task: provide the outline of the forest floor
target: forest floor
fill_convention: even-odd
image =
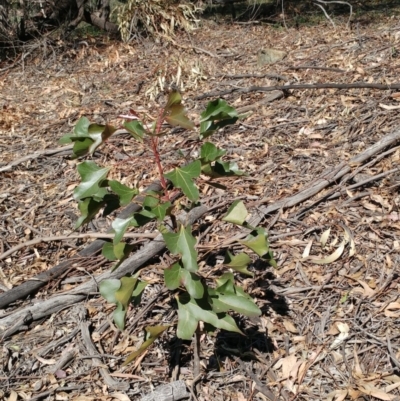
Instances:
[[[69,132],[82,115],[97,123],[121,124],[119,116],[132,110],[153,115],[166,100],[164,87],[179,87],[190,117],[197,121],[208,101],[220,97],[247,115],[233,126],[222,130],[213,139],[248,176],[224,178],[219,188],[198,181],[205,203],[212,211],[198,222],[209,230],[199,240],[199,256],[204,274],[211,274],[222,255],[221,245],[239,232],[215,219],[225,213],[224,205],[240,197],[253,215],[263,216],[261,225],[269,231],[271,246],[278,264],[276,269],[256,262],[251,268],[255,278],[237,277],[239,283],[252,295],[264,313],[257,320],[235,317],[246,336],[225,332],[202,336],[199,350],[201,377],[194,377],[193,343],[175,338],[176,307],[173,294],[163,291],[163,270],[171,261],[162,253],[142,268],[141,278],[149,282],[140,305],[128,311],[126,331],[118,331],[112,320],[113,307],[95,291],[73,306],[58,307],[39,317],[32,312],[35,306],[60,296],[109,269],[111,264],[98,254],[82,258],[34,293],[1,308],[0,399],[9,400],[137,400],[163,384],[181,378],[189,388],[192,399],[220,401],[237,400],[400,400],[400,210],[400,166],[399,91],[389,87],[400,82],[400,23],[389,13],[374,21],[346,27],[346,21],[336,21],[336,31],[327,20],[313,26],[286,29],[251,23],[222,24],[208,20],[189,36],[178,37],[175,44],[155,44],[147,39],[131,45],[93,37],[70,44],[41,41],[26,59],[19,59],[14,68],[0,65],[0,303],[8,292],[64,261],[71,259],[94,239],[70,239],[79,211],[72,195],[79,182],[75,160],[71,160],[68,151],[59,151],[58,138]],[[134,143],[127,135],[117,135],[92,156],[97,164],[113,166],[112,176],[144,190],[158,175],[150,152]],[[186,162],[185,156],[199,148],[191,133],[180,132],[162,139],[163,160],[168,168]],[[170,323],[172,327],[132,364],[122,367],[125,357],[142,343],[145,326]],[[262,88],[286,85],[337,83],[342,85],[361,83],[382,87],[298,88],[269,92]],[[286,51],[286,58],[273,64],[259,65],[260,50],[269,48]],[[111,221],[100,216],[80,233],[105,233]],[[143,240],[135,242],[138,250],[146,244]],[[156,232],[156,227],[149,225],[146,232]],[[325,245],[323,239],[328,228],[330,233]],[[322,265],[311,256],[325,259]]]

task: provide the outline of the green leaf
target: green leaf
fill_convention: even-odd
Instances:
[[[74,134],[77,136],[87,136],[88,134],[88,129],[90,125],[90,121],[85,117],[81,117],[78,121],[74,128]]]
[[[135,188],[131,188],[115,180],[109,180],[108,183],[112,191],[118,195],[120,200],[120,204],[121,206],[125,206],[129,204],[134,196],[138,194],[139,191]]]
[[[151,211],[144,209],[139,212],[135,213],[134,214],[131,221],[131,224],[136,227],[140,227],[143,226],[155,218],[156,218],[156,215]]]
[[[94,142],[88,147],[88,152],[91,156],[98,147],[110,137],[117,129],[109,125],[90,124],[88,128],[88,137]]]
[[[125,309],[129,305],[132,295],[133,291],[135,288],[139,280],[135,277],[125,277],[127,276],[120,278],[121,284],[121,285],[117,292],[115,293],[115,297],[118,303],[119,301],[123,306]]]
[[[223,313],[218,315],[212,310],[208,310],[200,307],[196,300],[192,298],[187,294],[183,294],[179,297],[178,304],[179,310],[186,310],[190,316],[198,321],[202,321],[208,323],[217,328],[223,329],[229,331],[235,332],[243,334],[236,324],[234,320],[230,316]]]
[[[204,289],[203,285],[199,276],[194,273],[188,271],[184,269],[181,269],[180,275],[182,284],[184,285],[190,296],[196,299],[199,299],[203,297],[204,293]]]
[[[193,336],[193,335],[197,328],[199,322],[189,311],[189,310],[181,306],[178,297],[178,316],[177,333],[177,337],[186,340],[190,340]]]
[[[236,110],[230,106],[222,99],[218,99],[209,103],[205,111],[201,114],[200,127],[200,139],[203,139],[211,135],[216,131],[221,128],[228,125],[233,124],[237,121],[238,117]]]
[[[267,237],[267,235],[265,231],[261,229],[256,229],[258,230],[253,230],[246,239],[247,240],[240,241],[238,241],[252,250],[258,255],[262,257],[268,253],[269,251],[269,243]]]
[[[181,266],[178,264],[180,263],[176,263],[171,266],[165,269],[164,270],[164,279],[166,287],[170,290],[174,290],[178,288],[180,286],[181,282],[180,283],[181,277]]]
[[[261,316],[261,310],[255,305],[254,301],[247,298],[235,295],[227,294],[229,295],[220,294],[216,294],[218,295],[210,296],[213,309],[216,313],[226,312],[230,310],[237,312],[249,317]]]
[[[79,200],[93,196],[97,194],[100,190],[101,183],[105,180],[111,168],[101,168],[96,165],[93,161],[87,161],[80,163],[77,167],[78,172],[81,177],[82,182],[75,188],[74,193],[74,199]]]
[[[247,268],[251,261],[250,257],[245,253],[241,253],[237,255],[232,255],[228,250],[225,256],[224,264],[230,267],[236,271],[249,276],[253,277],[254,275]]]
[[[262,259],[266,260],[269,264],[271,266],[275,268],[277,268],[277,263],[273,256],[273,254],[272,250],[269,250],[266,254],[262,256]]]
[[[241,200],[235,200],[231,205],[228,210],[226,214],[222,219],[224,221],[239,225],[243,225],[247,216],[248,216],[248,212],[244,204]]]
[[[181,104],[182,98],[179,92],[177,91],[171,91],[168,96],[167,105],[166,103],[165,109],[168,110],[172,107],[172,106]]]
[[[210,290],[209,288],[209,293],[212,294],[218,293],[236,295],[236,287],[234,284],[234,278],[233,274],[230,276],[225,276],[227,279],[223,281],[222,279],[216,280],[219,285],[215,290]]]
[[[91,145],[93,144],[93,140],[87,137],[85,138],[79,138],[71,137],[74,143],[73,150],[72,159],[75,159],[79,157],[83,156],[87,154]]]
[[[145,328],[146,332],[146,339],[140,347],[135,351],[128,355],[127,359],[125,361],[122,365],[122,366],[126,366],[127,365],[143,353],[157,338],[161,336],[161,335],[165,330],[169,328],[169,326],[148,326]]]
[[[188,118],[185,110],[181,102],[182,99],[180,93],[176,91],[172,91],[169,95],[167,103],[164,110],[165,115],[165,119],[170,125],[174,126],[178,126],[186,129],[190,129],[190,130],[194,129],[194,125]]]
[[[163,221],[166,215],[169,214],[172,206],[171,202],[163,202],[165,203],[160,203],[155,207],[150,210],[154,213],[158,221]]]
[[[213,165],[213,169],[214,175],[219,176],[229,176],[233,175],[238,176],[242,176],[246,174],[244,171],[241,170],[240,171],[236,162],[228,162],[216,161],[214,167]]]
[[[112,268],[112,271],[116,269],[122,261],[124,261],[130,254],[135,247],[135,246],[123,242],[119,242],[119,243],[115,245],[107,241],[103,246],[102,251],[103,256],[107,258],[108,260],[112,261],[119,260],[118,264]]]
[[[59,140],[59,144],[64,145],[64,144],[68,144],[72,143],[72,141],[71,137],[75,136],[74,135],[74,133],[70,133],[63,135]]]
[[[89,120],[85,117],[82,117],[75,126],[72,134],[68,134],[62,137],[60,141],[62,143],[67,143],[74,142],[73,153],[73,159],[86,154],[86,153],[93,154],[96,149],[104,142],[116,131],[115,127],[108,125],[91,124]]]
[[[107,279],[100,282],[99,287],[100,294],[110,303],[112,303],[116,304],[117,302],[116,297],[115,299],[115,294],[119,289],[121,287],[121,283],[120,280],[116,279]]]
[[[206,142],[201,146],[200,157],[203,163],[212,162],[217,160],[221,157],[226,154],[226,151],[215,146],[212,142]]]
[[[79,212],[80,210],[81,215],[78,219],[75,225],[75,229],[79,228],[80,226],[89,222],[100,210],[104,205],[104,201],[96,201],[95,199],[91,198],[86,198],[86,199],[79,201],[78,206]]]
[[[160,198],[159,193],[153,192],[154,191],[149,191],[146,195],[146,196],[142,203],[143,207],[150,208],[150,209],[156,206],[160,203]]]
[[[195,250],[196,240],[191,233],[191,227],[190,225],[185,228],[182,224],[179,229],[178,233],[163,232],[162,234],[165,241],[166,245],[170,252],[181,255],[182,259],[182,263],[184,268],[191,272],[195,272],[198,270],[197,259],[197,251]]]
[[[234,281],[234,277],[233,273],[229,272],[227,272],[223,274],[218,278],[216,280],[218,287],[220,287],[229,282],[232,284],[232,293],[234,293],[233,285]]]
[[[122,331],[124,330],[125,326],[125,318],[127,310],[125,309],[121,303],[117,301],[117,306],[113,314],[113,319],[117,327]]]
[[[165,118],[165,119],[170,125],[179,127],[190,130],[193,130],[195,126],[193,122],[190,121],[183,106],[179,104],[180,105],[174,105],[169,108],[168,113]]]
[[[143,138],[146,133],[146,131],[141,122],[134,120],[135,121],[125,122],[123,126],[134,138],[140,142],[143,142]]]
[[[157,219],[157,220],[162,221],[165,217],[171,207],[171,202],[166,202],[162,203],[156,193],[146,196],[143,202],[143,207],[150,210]]]
[[[205,111],[201,115],[200,123],[201,122],[215,120],[220,120],[233,118],[238,116],[237,111],[233,107],[229,106],[225,100],[221,99],[216,99],[216,100],[209,102],[207,106]]]
[[[131,301],[133,301],[134,305],[138,305],[140,302],[141,298],[144,288],[149,284],[146,282],[138,280],[137,284],[132,293],[132,297]]]
[[[165,177],[170,180],[176,188],[181,188],[183,192],[190,200],[194,202],[198,200],[199,196],[199,191],[191,179],[196,178],[201,175],[201,163],[199,159],[193,162],[182,168],[176,168],[171,172],[165,174]]]
[[[127,229],[130,225],[132,220],[132,217],[130,217],[125,219],[117,218],[112,222],[112,227],[115,231],[115,235],[113,239],[113,244],[115,245],[119,243],[123,237]]]

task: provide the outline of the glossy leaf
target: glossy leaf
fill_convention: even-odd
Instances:
[[[182,224],[177,233],[165,232],[162,233],[164,239],[167,247],[173,254],[177,254],[181,255],[182,259],[182,263],[184,268],[191,272],[195,272],[198,270],[197,259],[197,252],[195,248],[196,240],[191,233],[191,225],[185,228]]]
[[[242,176],[246,174],[244,171],[241,170],[240,171],[236,162],[228,162],[216,161],[214,166],[213,167],[213,171],[215,176],[231,176],[233,175],[238,176]]]
[[[115,296],[116,300],[122,304],[125,309],[129,304],[134,290],[139,280],[135,277],[125,277],[127,276],[120,278],[121,284],[121,285],[117,292],[116,291]]]
[[[239,313],[249,317],[261,316],[261,310],[255,305],[254,301],[247,298],[236,295],[232,295],[230,294],[226,295],[217,293],[216,295],[210,297],[211,299],[213,309],[216,313],[225,312],[232,310]]]
[[[83,156],[87,154],[90,147],[93,143],[93,140],[87,137],[85,138],[74,138],[72,137],[74,144],[72,154],[72,159],[75,159],[79,157]]]
[[[164,270],[164,279],[166,287],[170,290],[174,290],[178,288],[181,284],[181,266],[178,264],[180,263],[176,263],[171,266],[165,269]]]
[[[119,197],[120,202],[120,206],[125,206],[129,204],[134,196],[138,194],[139,191],[135,188],[131,188],[115,180],[110,180],[109,179],[108,184],[113,192],[117,194]]]
[[[216,99],[216,100],[209,102],[207,106],[205,112],[201,113],[201,117],[200,122],[208,121],[213,120],[220,120],[233,118],[238,116],[237,111],[233,107],[229,106],[225,100],[221,99]]]
[[[200,139],[203,139],[211,135],[219,129],[231,124],[233,124],[237,121],[238,117],[236,110],[230,106],[225,101],[221,99],[217,99],[217,100],[210,102],[207,106],[206,110],[201,114],[200,127]]]
[[[172,206],[171,202],[165,202],[163,203],[159,203],[155,208],[154,206],[151,210],[153,214],[154,213],[158,221],[163,221],[166,215],[169,215]]]
[[[88,134],[88,130],[90,125],[90,121],[85,117],[81,117],[78,121],[74,128],[74,134],[77,136],[87,136]]]
[[[143,138],[146,133],[146,131],[141,122],[134,120],[135,121],[125,122],[123,125],[126,130],[137,140],[141,142],[143,142]]]
[[[179,104],[180,105],[174,105],[169,108],[168,113],[165,117],[165,119],[170,125],[179,127],[190,130],[194,129],[195,126],[193,122],[189,120],[189,119],[183,106]]]
[[[127,229],[130,225],[133,217],[129,217],[125,219],[122,219],[117,217],[112,223],[112,225],[111,225],[115,232],[115,235],[113,239],[113,244],[115,245],[119,243],[122,239]]]
[[[113,266],[111,270],[114,271],[130,254],[135,247],[135,245],[128,244],[123,242],[119,242],[119,243],[115,245],[107,241],[103,246],[102,251],[103,256],[107,258],[108,260],[113,261],[118,260],[117,264]]]
[[[201,173],[201,164],[200,160],[197,160],[181,168],[177,167],[171,172],[165,174],[165,177],[170,180],[176,188],[180,188],[183,192],[190,200],[194,202],[199,199],[199,192],[196,186],[193,182],[193,178],[199,177]]]
[[[241,200],[235,200],[231,205],[228,210],[226,214],[222,219],[224,221],[239,225],[243,225],[248,215],[248,212],[244,204]]]
[[[156,218],[156,214],[151,211],[144,209],[141,210],[141,211],[134,214],[131,220],[131,224],[136,227],[141,227],[143,226],[155,218]]]
[[[218,314],[211,310],[204,309],[204,308],[199,306],[196,300],[192,298],[187,294],[182,294],[179,298],[178,305],[180,311],[182,309],[187,311],[191,317],[195,318],[198,321],[202,321],[208,323],[217,328],[223,329],[229,331],[235,332],[243,334],[237,326],[235,322],[229,315],[224,314]]]
[[[172,106],[181,104],[182,99],[181,95],[178,90],[177,92],[175,89],[175,91],[171,91],[168,95],[168,99],[165,108],[165,110],[169,110]]]
[[[102,296],[110,303],[114,303],[115,305],[117,302],[117,298],[116,300],[115,294],[119,289],[121,287],[121,283],[120,280],[116,279],[107,279],[102,281],[101,281],[99,285],[99,291]]]
[[[197,328],[199,321],[192,315],[188,309],[182,306],[178,298],[177,297],[178,305],[178,316],[177,333],[177,337],[186,340],[190,340],[193,336],[193,335]]]
[[[117,306],[113,314],[113,319],[117,327],[122,331],[124,330],[125,326],[125,319],[127,310],[123,306],[120,302],[117,301]]]
[[[234,277],[233,273],[229,272],[227,272],[223,274],[218,278],[216,280],[217,286],[220,287],[227,283],[228,282],[232,283],[232,293],[234,293],[233,285],[234,281]]]
[[[246,239],[247,240],[240,241],[238,241],[252,250],[258,255],[262,257],[268,253],[269,251],[269,243],[265,231],[261,229],[256,229],[258,230],[253,230]]]
[[[169,326],[148,326],[145,328],[146,334],[146,339],[140,347],[135,351],[128,355],[127,359],[125,361],[122,365],[122,366],[126,366],[136,358],[142,354],[157,338],[161,336],[161,335],[165,330],[169,328]]]
[[[190,130],[194,129],[194,125],[188,118],[185,109],[181,103],[182,99],[180,93],[176,91],[173,91],[169,94],[167,103],[165,107],[165,119],[170,125],[174,126],[178,126]]]
[[[78,219],[75,225],[75,229],[79,228],[80,226],[89,222],[100,210],[104,205],[104,201],[96,201],[95,199],[91,198],[86,198],[86,199],[79,201],[78,206],[79,212],[80,210],[81,215]]]
[[[217,160],[221,157],[226,154],[226,151],[215,146],[213,143],[209,142],[205,142],[201,147],[200,156],[202,160],[204,163],[216,161]]]
[[[180,275],[182,284],[184,285],[189,294],[192,298],[199,299],[203,297],[204,293],[204,288],[199,276],[194,273],[190,272],[185,269],[181,269]]]
[[[114,312],[114,320],[117,326],[121,330],[123,330],[125,326],[125,318],[127,309],[130,302],[132,298],[139,297],[141,293],[147,284],[147,283],[140,281],[137,277],[137,275],[130,277],[122,277],[120,281],[120,285],[119,289],[115,293],[115,298],[117,306],[116,310]]]
[[[81,177],[82,182],[75,188],[74,193],[74,199],[79,200],[87,198],[95,195],[100,191],[100,187],[101,183],[105,180],[111,168],[102,168],[97,166],[94,162],[90,161],[81,162],[77,167],[78,172]]]
[[[110,125],[103,125],[92,123],[85,117],[82,117],[77,123],[72,134],[68,134],[62,137],[60,141],[62,144],[74,142],[73,153],[73,158],[85,155],[87,153],[91,154],[116,131],[116,128]]]
[[[150,210],[157,219],[157,220],[162,221],[169,212],[169,209],[172,207],[171,202],[161,202],[158,196],[154,195],[149,195],[147,196],[146,196],[143,202],[143,207]]]
[[[90,124],[88,128],[88,137],[94,142],[89,146],[88,151],[89,154],[92,155],[98,147],[110,137],[112,136],[112,135],[116,130],[117,129],[109,125]]]
[[[251,261],[250,257],[245,253],[241,253],[237,255],[233,255],[228,251],[226,252],[224,263],[225,265],[230,267],[236,271],[243,274],[253,277],[254,275],[247,268]]]

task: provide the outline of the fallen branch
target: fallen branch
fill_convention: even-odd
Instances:
[[[98,293],[98,284],[105,279],[119,279],[127,274],[133,274],[139,270],[146,262],[155,256],[165,248],[165,243],[160,233],[153,241],[147,244],[141,249],[122,262],[118,268],[112,272],[108,271],[78,286],[67,293],[50,297],[50,298],[32,305],[25,306],[19,310],[11,312],[8,316],[0,319],[0,336],[3,336],[7,329],[11,325],[17,320],[29,314],[34,321],[48,316],[63,309],[67,308],[87,298],[89,293]],[[190,211],[186,218],[184,219],[186,224],[192,224],[205,214],[208,209],[204,206],[200,206]]]
[[[262,92],[268,92],[278,90],[283,90],[293,89],[297,90],[302,89],[333,89],[331,88],[340,89],[372,89],[387,90],[400,89],[400,83],[390,84],[377,84],[365,82],[358,82],[356,83],[345,84],[331,83],[309,84],[294,84],[279,86],[261,87],[263,86],[254,86],[246,88],[233,88],[221,91],[208,92],[204,94],[197,96],[192,99],[196,100],[200,100],[211,97],[219,97],[236,92],[239,93]]]
[[[71,239],[99,238],[100,239],[111,239],[115,237],[115,234],[109,233],[87,233],[83,234],[74,234],[59,236],[40,237],[19,244],[11,248],[0,255],[0,261],[21,249],[44,242],[59,241]],[[128,233],[127,233],[124,236],[124,238],[156,238],[157,234]]]

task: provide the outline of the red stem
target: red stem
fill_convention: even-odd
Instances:
[[[161,126],[164,119],[164,112],[163,109],[158,117],[157,122],[155,129],[155,133],[157,136],[151,136],[151,144],[152,150],[157,166],[159,172],[160,180],[161,185],[164,191],[165,198],[169,201],[170,199],[166,181],[164,177],[163,168],[161,162],[160,155],[158,150],[158,135],[160,134],[161,130]]]

